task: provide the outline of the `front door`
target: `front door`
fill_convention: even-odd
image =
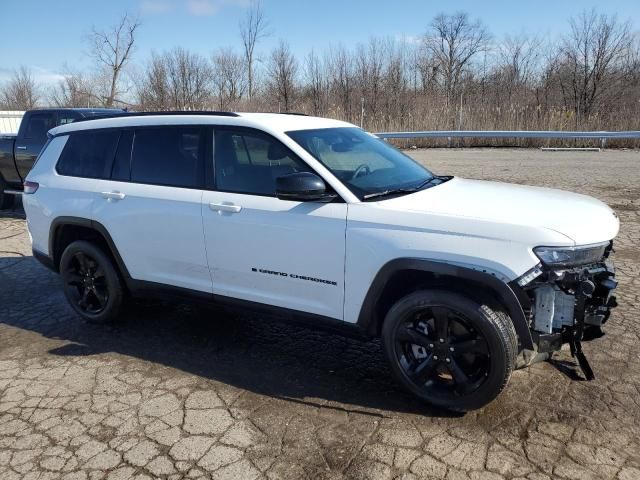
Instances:
[[[202,202],[202,213],[207,254],[215,294],[316,314],[337,319],[343,319],[345,237],[347,205],[341,202],[323,203],[287,201],[275,198],[275,178],[298,171],[311,171],[307,165],[275,138],[251,129],[216,127],[214,135],[214,191],[204,191]]]

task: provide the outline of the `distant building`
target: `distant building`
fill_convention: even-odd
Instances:
[[[23,111],[0,111],[0,135],[5,134],[17,134],[19,129],[22,118],[25,112]]]

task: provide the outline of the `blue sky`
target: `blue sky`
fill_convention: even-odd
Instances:
[[[89,64],[84,39],[92,26],[105,27],[114,23],[123,12],[139,14],[143,22],[139,35],[135,61],[144,61],[152,50],[160,51],[180,46],[208,56],[219,47],[240,47],[238,24],[250,0],[3,0],[1,25],[3,44],[0,50],[0,81],[7,78],[11,70],[22,65],[28,66],[39,80],[49,82],[56,81],[65,63],[75,69],[81,69]],[[266,52],[281,38],[288,41],[294,52],[303,55],[313,47],[319,50],[341,43],[347,47],[373,36],[413,39],[424,33],[432,17],[441,12],[468,11],[472,17],[481,19],[498,40],[506,34],[533,33],[554,38],[566,29],[568,18],[584,9],[596,8],[600,12],[617,15],[622,20],[631,19],[634,30],[640,29],[640,0],[583,1],[573,0],[504,1],[442,0],[311,0],[263,0],[264,9],[270,25],[271,36],[259,46],[259,50]]]

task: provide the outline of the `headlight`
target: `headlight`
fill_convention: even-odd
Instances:
[[[595,263],[601,261],[610,242],[603,243],[590,245],[571,247],[537,247],[533,249],[538,258],[547,266],[558,267],[570,267]]]

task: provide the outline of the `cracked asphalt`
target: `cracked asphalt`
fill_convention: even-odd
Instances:
[[[502,149],[468,150],[413,150],[409,152],[438,173],[555,187],[590,194],[610,204],[621,217],[622,227],[616,246],[619,304],[606,327],[607,335],[584,346],[597,378],[592,382],[583,381],[569,352],[563,349],[554,359],[514,373],[506,390],[486,408],[461,416],[429,408],[402,391],[391,378],[378,341],[362,342],[254,316],[236,317],[220,311],[204,311],[180,304],[146,302],[129,309],[120,324],[106,327],[87,325],[77,318],[64,300],[59,279],[32,258],[25,222],[20,210],[0,212],[0,479],[126,479],[130,478],[299,479],[530,479],[640,479],[640,371],[638,309],[640,261],[640,153],[635,151],[606,151],[599,153],[568,153]]]

